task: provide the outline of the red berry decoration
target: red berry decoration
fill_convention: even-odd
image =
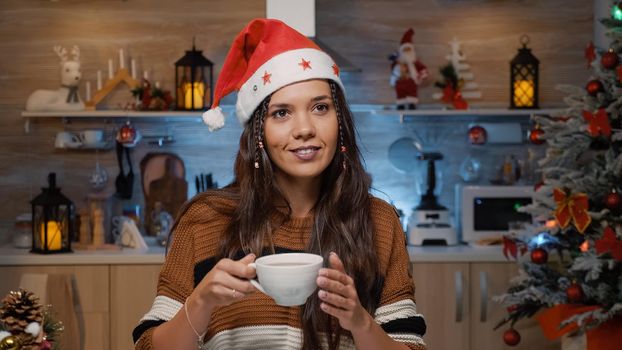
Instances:
[[[529,138],[530,142],[536,145],[539,145],[545,143],[545,141],[542,136],[544,135],[544,131],[542,130],[538,124],[536,124],[536,125],[529,133]]]
[[[568,288],[566,291],[566,295],[569,302],[574,303],[578,303],[582,300],[584,295],[583,292],[582,287],[577,283],[572,283]]]
[[[617,191],[613,190],[605,197],[605,206],[610,209],[612,210],[616,210],[620,208],[620,204],[622,203],[622,197]]]
[[[52,345],[48,340],[44,340],[41,342],[40,349],[41,350],[50,350],[52,349]]]
[[[472,126],[468,131],[468,137],[471,144],[480,145],[485,144],[487,141],[487,133],[486,129],[481,126],[477,125],[476,126]]]
[[[521,338],[520,334],[515,329],[511,328],[507,330],[506,330],[503,335],[503,339],[506,345],[513,346],[515,346],[520,342]]]
[[[619,62],[619,58],[616,52],[614,52],[611,48],[610,50],[604,53],[601,58],[601,63],[604,68],[608,69],[612,69],[616,68]]]
[[[517,304],[513,304],[515,305],[511,305],[506,308],[507,312],[510,313],[516,312],[519,308],[519,305]]]
[[[598,80],[593,80],[589,82],[588,83],[586,87],[587,92],[592,96],[595,96],[600,92],[604,91],[604,87],[602,83]]]
[[[534,191],[537,192],[544,184],[544,182],[542,181],[539,182],[534,185]]]
[[[532,250],[530,255],[532,262],[533,262],[537,264],[545,264],[548,260],[548,253],[545,249],[541,248],[535,248],[537,249]]]

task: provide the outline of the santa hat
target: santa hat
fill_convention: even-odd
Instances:
[[[413,36],[415,32],[414,31],[412,28],[409,28],[403,35],[401,41],[400,40],[400,45],[408,44],[412,45],[413,43]]]
[[[254,110],[265,98],[282,87],[297,82],[313,79],[329,79],[335,82],[343,89],[343,85],[339,77],[339,69],[329,55],[324,52],[311,40],[279,20],[271,19],[255,19],[250,22],[236,37],[226,57],[215,88],[213,103],[210,110],[203,114],[203,119],[211,131],[224,127],[224,116],[219,105],[221,99],[229,93],[237,91],[236,113],[239,121],[244,125],[251,117]]]

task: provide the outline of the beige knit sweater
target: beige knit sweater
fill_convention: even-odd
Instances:
[[[236,204],[212,193],[199,195],[186,205],[185,210],[174,230],[172,243],[159,277],[157,295],[151,308],[133,332],[136,349],[152,349],[151,339],[153,330],[156,326],[171,319],[183,306],[183,302],[191,293],[193,289],[217,262],[215,257],[219,255],[220,241],[231,219],[214,209],[220,207]],[[371,208],[375,234],[375,243],[380,269],[385,279],[379,306],[374,315],[375,319],[393,339],[406,344],[413,349],[426,349],[422,337],[425,332],[425,323],[422,316],[417,313],[414,298],[414,286],[408,268],[409,260],[405,245],[404,233],[394,208],[382,200],[372,197]],[[206,336],[204,349],[299,349],[302,344],[302,336],[300,316],[301,307],[284,307],[276,305],[272,299],[259,292],[255,293],[228,306],[214,310]],[[303,252],[310,238],[313,217],[288,219],[273,234],[273,242],[277,252]],[[343,349],[355,349],[352,339],[344,337],[341,342]]]

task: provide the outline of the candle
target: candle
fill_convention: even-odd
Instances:
[[[136,79],[136,63],[135,59],[132,58],[131,61],[131,77],[134,79]]]
[[[97,73],[97,90],[101,90],[102,88],[102,75],[101,70],[98,70]]]
[[[90,81],[87,81],[86,84],[86,101],[90,101],[91,99],[91,88]]]
[[[513,87],[514,89],[514,105],[517,107],[534,107],[534,84],[532,80],[516,80]]]
[[[120,68],[120,69],[124,69],[125,68],[124,63],[124,54],[123,49],[120,49],[119,52],[119,58],[120,64],[119,62]]]
[[[108,75],[110,80],[113,79],[113,64],[112,59],[109,59],[108,62]]]
[[[185,84],[184,89],[185,103],[184,107],[188,110],[193,109],[202,109],[204,105],[203,99],[205,95],[205,86],[203,82],[194,82],[193,84],[189,83]]]
[[[144,70],[143,75],[144,80],[149,80],[149,77],[148,70]]]
[[[155,83],[155,88],[160,88],[160,83],[161,82],[157,81]]]
[[[46,242],[47,244],[47,250],[61,250],[61,240],[62,236],[60,224],[54,221],[47,221],[47,241],[46,239],[45,224],[41,224],[41,228],[40,232],[41,236],[41,248],[45,250],[46,248]]]

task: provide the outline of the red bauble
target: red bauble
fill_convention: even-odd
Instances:
[[[468,137],[471,144],[480,145],[485,144],[487,141],[487,133],[486,129],[481,126],[475,125],[477,126],[472,126],[468,131]]]
[[[602,55],[601,59],[601,63],[604,68],[608,69],[612,69],[616,68],[619,62],[619,58],[617,54],[617,53],[612,50],[609,50]]]
[[[572,283],[568,288],[566,291],[566,295],[569,302],[574,303],[579,303],[583,298],[583,291],[581,286],[577,283]]]
[[[506,330],[503,335],[503,339],[506,345],[513,346],[515,346],[520,342],[521,338],[520,334],[515,329],[511,328],[507,330]]]
[[[545,140],[541,137],[544,135],[544,131],[541,129],[539,125],[536,125],[529,133],[529,138],[531,143],[538,145],[545,143]]]
[[[544,184],[544,182],[542,181],[539,182],[534,185],[534,192],[537,192]]]
[[[545,264],[548,260],[548,253],[545,249],[541,248],[535,248],[537,249],[532,250],[530,255],[532,262],[533,262],[537,264]]]
[[[622,196],[615,190],[611,192],[605,197],[605,206],[610,209],[612,210],[616,210],[620,208],[620,204],[622,203]]]
[[[588,83],[586,87],[587,92],[592,96],[595,96],[600,92],[604,91],[604,87],[602,83],[598,80],[593,80],[589,82]]]
[[[118,141],[121,143],[133,143],[136,137],[136,130],[128,121],[126,124],[119,129],[118,137]]]
[[[52,344],[47,340],[43,340],[40,345],[40,350],[51,350],[52,348]]]

